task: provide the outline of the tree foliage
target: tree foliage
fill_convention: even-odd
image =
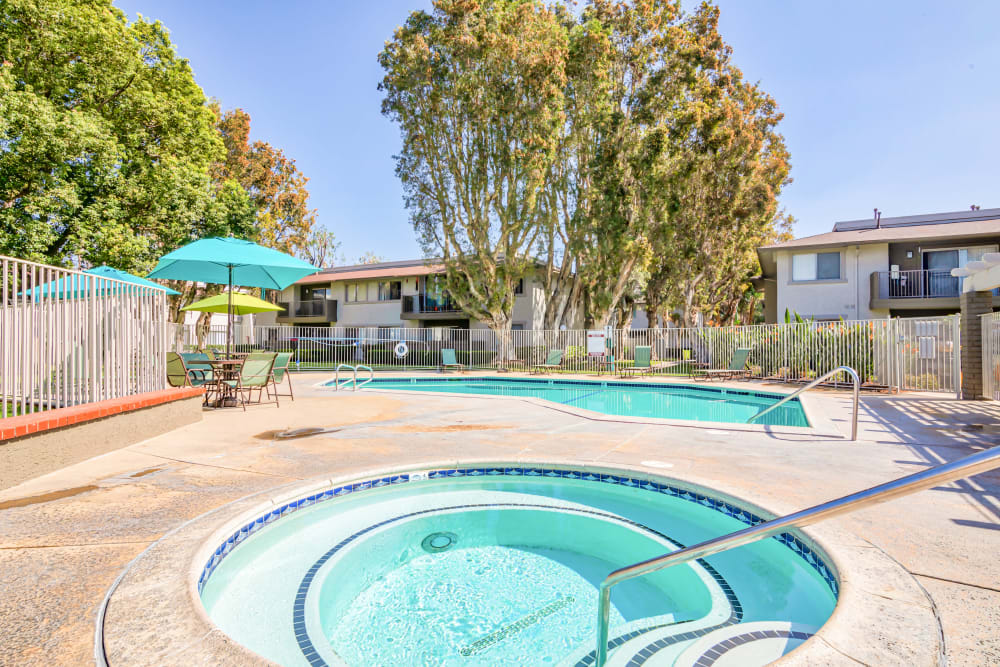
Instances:
[[[304,249],[311,242],[310,236],[315,220],[315,211],[308,208],[307,178],[300,172],[295,163],[280,150],[263,141],[250,141],[251,116],[241,108],[222,112],[217,102],[210,106],[216,118],[216,124],[225,145],[225,159],[214,164],[211,172],[216,182],[235,181],[246,190],[256,209],[256,239],[259,243],[292,254]]]
[[[195,84],[188,61],[178,57],[162,24],[141,19],[132,23],[108,0],[5,0],[0,6],[0,188],[0,252],[60,264],[75,261],[111,264],[127,270],[147,270],[171,239],[185,237],[196,225],[209,226],[228,217],[209,210],[213,192],[207,168],[221,156],[222,145],[200,87]]]
[[[414,11],[378,57],[385,73],[379,88],[384,92],[383,113],[399,124],[402,142],[396,165],[414,227],[427,254],[441,256],[447,269],[446,289],[466,312],[490,325],[508,340],[516,285],[532,262],[530,252],[539,232],[537,201],[564,122],[563,102],[567,37],[556,14],[535,2],[520,0],[435,0],[432,12]]]
[[[396,164],[413,222],[428,254],[445,256],[449,289],[468,312],[502,330],[514,303],[508,287],[534,265],[540,267],[546,329],[564,324],[594,326],[628,321],[634,303],[644,297],[657,314],[680,308],[687,320],[699,313],[727,322],[755,306],[748,281],[755,261],[754,248],[780,231],[776,199],[788,175],[788,153],[775,127],[781,118],[775,102],[757,86],[745,82],[718,30],[718,9],[706,3],[685,14],[678,2],[590,0],[577,13],[558,3],[548,7],[532,0],[437,0],[431,13],[415,12],[382,53],[384,112],[399,124],[404,143]]]
[[[782,117],[775,101],[755,84],[747,83],[732,61],[731,50],[718,33],[718,9],[704,4],[692,18],[696,33],[704,37],[698,59],[700,63],[689,86],[692,94],[686,97],[683,113],[691,119],[690,130],[677,137],[670,161],[678,177],[671,179],[668,223],[653,238],[655,254],[672,260],[656,263],[649,274],[645,294],[651,315],[678,310],[681,325],[693,326],[698,315],[717,324],[752,323],[752,312],[759,298],[749,281],[759,270],[755,248],[774,241],[789,228],[791,221],[778,212],[777,196],[789,179],[789,153],[776,127]]]
[[[159,256],[200,237],[230,235],[293,251],[306,242],[315,216],[307,204],[306,179],[282,152],[261,141],[249,142],[249,116],[240,110],[223,113],[209,103],[194,80],[189,62],[178,56],[163,25],[140,17],[132,23],[110,0],[4,0],[0,5],[0,253],[62,265],[108,264],[140,274],[151,269]],[[175,309],[206,292],[182,284],[181,290],[193,294],[173,300]]]

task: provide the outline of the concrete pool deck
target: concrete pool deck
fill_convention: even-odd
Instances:
[[[858,443],[826,435],[737,431],[721,425],[699,427],[593,419],[517,399],[331,391],[313,387],[324,375],[296,375],[296,402],[206,412],[202,421],[0,491],[0,627],[4,628],[0,664],[85,664],[93,661],[94,617],[106,592],[132,559],[167,532],[208,511],[253,494],[315,478],[356,474],[371,469],[444,460],[568,460],[611,466],[626,466],[714,487],[783,514],[1000,443],[1000,404],[958,401],[943,395],[864,396]],[[936,636],[902,637],[885,634],[883,654],[853,653],[849,641],[827,645],[826,664],[906,664],[913,656],[898,649],[901,643],[921,649],[920,664],[936,664],[939,650],[955,665],[1000,664],[1000,474],[992,473],[925,492],[830,522],[831,529],[856,535],[896,560],[926,592],[923,600],[901,600],[914,606],[914,615],[936,618],[944,637],[943,647]],[[811,395],[811,409],[822,411],[838,430],[848,431],[850,394],[820,391]],[[185,647],[175,647],[149,664],[193,664],[199,662]],[[275,440],[279,430],[323,426],[330,432],[292,440]],[[876,630],[884,620],[874,611],[852,621]],[[763,391],[790,391],[769,384]]]

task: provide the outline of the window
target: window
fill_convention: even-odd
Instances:
[[[305,285],[301,287],[300,300],[304,301],[321,300],[327,299],[329,294],[329,289],[325,286],[311,286]]]
[[[831,252],[797,254],[792,256],[792,281],[840,280],[841,276],[841,252]]]
[[[514,295],[524,295],[524,279],[521,277],[515,286],[514,291]]]
[[[521,331],[525,330],[525,326],[524,323],[512,323],[512,330],[515,331]]]
[[[345,302],[357,302],[366,300],[366,285],[363,283],[350,283],[345,286]]]
[[[378,283],[378,301],[390,301],[399,300],[401,295],[401,281],[384,281]]]

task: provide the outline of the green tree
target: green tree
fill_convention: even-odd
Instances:
[[[411,219],[426,253],[442,257],[446,268],[446,289],[466,312],[489,325],[500,335],[502,354],[508,354],[515,287],[533,262],[530,253],[540,231],[538,197],[554,154],[564,120],[563,101],[567,36],[556,14],[536,2],[525,0],[435,0],[432,12],[413,12],[378,57],[385,73],[379,89],[384,92],[383,113],[399,125],[403,144],[396,162]]]
[[[225,158],[213,164],[212,177],[218,182],[233,180],[239,183],[248,193],[256,208],[256,242],[292,254],[305,250],[312,240],[310,236],[315,223],[316,211],[308,207],[309,192],[306,187],[308,180],[284,152],[263,141],[250,141],[251,116],[241,108],[222,112],[217,102],[213,102],[211,108],[216,118],[216,124],[225,146]]]
[[[333,232],[318,225],[314,225],[305,244],[299,251],[299,256],[315,266],[322,268],[333,266],[336,261],[336,254],[340,246]]]
[[[383,262],[384,260],[382,257],[376,254],[372,251],[366,251],[358,260],[357,264],[374,264]]]
[[[190,230],[206,221],[214,192],[207,169],[221,157],[222,146],[201,89],[195,84],[188,61],[178,57],[162,24],[140,18],[132,23],[108,0],[6,0],[0,4],[0,210],[0,252],[52,263],[108,263],[123,269],[143,272],[179,237],[190,237]]]
[[[699,65],[690,84],[691,95],[686,96],[682,115],[690,119],[690,131],[677,135],[673,152],[667,159],[672,177],[663,185],[670,194],[667,221],[652,238],[655,257],[664,258],[651,267],[645,293],[651,315],[679,309],[681,325],[693,326],[699,314],[712,323],[729,324],[748,318],[756,302],[745,293],[752,288],[749,279],[759,271],[755,248],[774,240],[788,228],[789,221],[777,211],[777,197],[789,178],[789,153],[776,127],[782,117],[775,101],[755,84],[747,83],[732,60],[731,50],[718,33],[718,9],[704,3],[690,19],[691,33],[701,36],[697,44]]]

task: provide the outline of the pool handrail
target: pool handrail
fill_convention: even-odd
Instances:
[[[777,402],[754,415],[747,420],[748,424],[792,400],[804,392],[820,384],[832,376],[840,372],[845,372],[850,375],[853,383],[853,413],[852,420],[851,441],[857,441],[860,383],[860,378],[858,374],[853,368],[846,366],[840,366],[826,373]]]
[[[349,382],[353,382],[356,388],[357,380],[357,367],[344,363],[339,363],[335,370],[334,389],[337,392],[342,386],[346,386]],[[353,379],[344,381],[343,385],[340,383],[339,374],[341,368],[346,368],[351,370],[353,374]]]
[[[909,475],[781,517],[657,557],[615,570],[602,581],[599,587],[598,624],[595,667],[603,667],[607,659],[611,587],[624,581],[662,570],[671,566],[710,556],[790,530],[802,527],[939,485],[1000,467],[1000,445],[966,457]]]
[[[355,375],[354,390],[357,391],[361,387],[373,381],[374,379],[374,370],[370,366],[366,365],[358,365],[354,367],[355,369]],[[357,378],[357,371],[366,369],[369,373],[369,377],[363,381],[358,385]]]

